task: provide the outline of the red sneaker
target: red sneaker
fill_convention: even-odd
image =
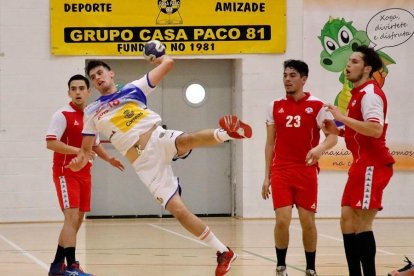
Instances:
[[[233,115],[227,115],[220,118],[219,123],[220,127],[224,129],[228,134],[231,137],[236,139],[251,138],[252,136],[252,128],[248,125],[242,122],[237,116]]]
[[[216,276],[220,276],[224,275],[229,271],[231,267],[231,263],[237,258],[237,255],[228,247],[227,247],[229,251],[223,252],[224,253],[217,252],[217,265],[215,273]]]
[[[408,264],[404,267],[398,270],[393,271],[389,273],[388,272],[388,276],[414,276],[414,266],[412,262],[406,257],[405,263],[406,261],[407,263]]]

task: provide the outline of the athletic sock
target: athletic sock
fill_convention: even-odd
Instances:
[[[218,142],[222,143],[229,140],[232,140],[233,138],[229,136],[227,132],[223,129],[219,128],[214,130],[214,137]]]
[[[63,247],[59,245],[58,244],[55,256],[53,263],[63,263],[65,259],[65,252]]]
[[[316,270],[315,267],[316,251],[310,252],[305,251],[306,263],[306,268],[307,270],[310,269],[315,271]]]
[[[376,248],[376,244],[374,235],[372,231],[365,231],[367,232],[363,232],[356,234],[356,238],[360,254],[360,257],[364,275],[376,275],[375,262]]]
[[[343,234],[343,240],[346,257],[348,266],[349,274],[351,276],[362,276],[358,246],[357,242],[356,235],[355,233],[352,233],[348,234]]]
[[[76,261],[75,254],[75,247],[68,247],[64,248],[64,249],[67,262],[67,266],[71,266]]]
[[[277,259],[277,266],[286,266],[286,262],[287,248],[283,249],[278,249],[280,248],[275,247]]]
[[[220,252],[221,253],[228,251],[228,248],[216,237],[212,231],[211,232],[208,226],[207,226],[203,232],[199,237],[199,239],[205,243],[212,248],[213,248]]]

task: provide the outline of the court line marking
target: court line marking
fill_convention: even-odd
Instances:
[[[20,253],[32,260],[36,263],[41,267],[47,271],[49,270],[49,269],[48,265],[37,258],[29,252],[25,250],[19,246],[15,243],[8,239],[4,236],[1,233],[0,235],[0,239],[1,239],[12,247]]]
[[[278,262],[275,259],[264,256],[247,250],[242,249],[242,251],[254,256],[270,261],[276,264]],[[306,271],[298,267],[286,264],[286,266],[290,268],[301,272],[305,272]]]
[[[168,229],[154,224],[149,223],[148,225],[152,226],[153,227],[170,233],[183,238],[197,243],[202,245],[206,247],[210,247],[208,245],[201,241],[187,236],[181,234]]]
[[[197,243],[205,246],[208,247],[206,244],[196,239],[187,236],[157,225],[148,223],[150,224],[147,224],[153,227],[167,232],[180,237]],[[242,251],[251,255],[254,256],[267,260],[276,264],[277,263],[275,259],[253,252],[252,252],[248,250],[242,249]],[[340,242],[344,241],[340,238],[339,238],[325,234],[323,234],[317,233],[318,236],[333,240]],[[377,251],[381,252],[387,255],[397,255],[397,254],[384,250],[378,249],[377,247]],[[286,266],[290,268],[300,272],[305,272],[305,270],[301,269],[301,268],[289,265]],[[291,228],[297,231],[302,231],[301,227],[296,227],[291,225]]]

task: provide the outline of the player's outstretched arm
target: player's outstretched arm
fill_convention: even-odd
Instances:
[[[93,147],[93,151],[103,160],[107,161],[109,163],[114,167],[120,170],[120,171],[124,171],[124,165],[118,159],[113,156],[109,155],[107,151],[103,148],[101,144],[98,145]]]
[[[89,158],[92,154],[92,148],[95,142],[95,136],[83,136],[82,140],[82,144],[79,152],[76,157],[72,159],[66,167],[70,169],[75,172],[80,170],[88,163],[89,159]]]

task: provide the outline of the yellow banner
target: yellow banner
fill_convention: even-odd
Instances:
[[[167,52],[172,55],[227,54],[250,53],[281,53],[285,52],[286,36],[286,0],[239,1],[195,0],[136,0],[132,1],[120,0],[108,0],[104,2],[64,0],[50,0],[51,10],[51,50],[53,55],[134,55],[141,54],[146,41],[157,39],[166,44]]]

